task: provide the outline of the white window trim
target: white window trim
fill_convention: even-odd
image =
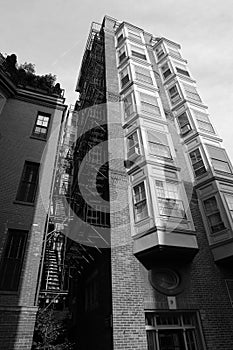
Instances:
[[[134,219],[134,223],[137,224],[143,221],[144,220],[148,220],[148,219],[150,216],[149,199],[149,194],[146,181],[145,179],[141,179],[136,182],[132,184],[132,199],[133,207]],[[134,200],[134,187],[138,186],[142,183],[144,184],[145,196],[146,203],[147,209],[147,215],[146,217],[139,220],[136,220],[135,205],[136,204]]]
[[[141,45],[139,45],[135,42],[136,43],[132,42],[134,43],[130,43],[129,48],[130,57],[134,59],[139,60],[143,62],[148,62],[148,63],[150,62],[149,57],[147,51],[145,47]],[[144,54],[146,58],[147,59],[145,59],[138,57],[134,56],[132,53],[133,49],[132,51],[132,46],[139,49],[139,51],[141,51],[143,50]],[[140,53],[142,52],[138,52]]]

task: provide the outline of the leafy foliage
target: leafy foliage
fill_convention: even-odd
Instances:
[[[34,333],[34,339],[33,343],[32,350],[74,350],[74,343],[69,342],[69,325],[67,320],[61,320],[56,318],[55,315],[54,310],[50,309],[45,310],[41,309],[38,313]]]
[[[1,64],[4,69],[10,76],[13,82],[18,86],[25,87],[23,88],[29,87],[45,91],[50,94],[55,94],[60,96],[62,91],[59,83],[55,84],[56,80],[56,76],[51,74],[51,73],[39,76],[35,74],[35,65],[31,63],[26,62],[20,65],[17,64],[17,57],[15,54],[13,54],[6,56],[4,63]]]

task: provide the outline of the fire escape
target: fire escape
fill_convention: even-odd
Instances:
[[[99,193],[106,196],[107,190],[107,168],[105,164],[98,173],[99,177],[97,184],[90,180],[90,169],[96,168],[100,159],[87,157],[86,165],[82,168],[83,159],[88,152],[96,145],[100,144],[102,140],[106,140],[107,130],[103,123],[105,116],[104,110],[99,105],[105,102],[103,44],[100,32],[100,24],[93,23],[82,63],[81,73],[79,77],[77,89],[80,93],[80,100],[76,104],[74,108],[70,110],[65,122],[61,144],[58,150],[54,184],[45,240],[44,258],[40,291],[39,296],[39,303],[47,308],[51,305],[58,304],[66,300],[69,292],[69,283],[72,278],[78,279],[88,265],[94,262],[96,255],[101,254],[104,238],[100,228],[109,227],[108,214],[97,209],[93,211],[83,200],[81,192],[82,181],[91,195],[97,185]],[[105,152],[100,146],[100,153]],[[83,228],[88,223],[88,230]],[[95,203],[95,208],[98,208],[98,203]],[[75,238],[72,234],[75,229]]]

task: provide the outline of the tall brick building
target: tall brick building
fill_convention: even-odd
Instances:
[[[53,182],[53,175],[56,162],[56,151],[60,132],[60,128],[66,109],[62,92],[58,85],[47,89],[43,79],[30,75],[30,84],[25,85],[28,78],[27,71],[16,69],[16,55],[11,55],[5,59],[1,54],[0,61],[0,150],[0,162],[1,166],[0,173],[1,180],[0,189],[0,309],[0,349],[31,349],[37,306],[37,295],[40,264],[46,229],[48,222],[47,217]],[[38,85],[40,79],[44,86]]]
[[[162,37],[157,37],[131,24],[105,16],[102,25],[93,24],[85,49],[76,90],[80,92],[80,101],[71,113],[77,140],[72,152],[73,166],[69,198],[73,214],[68,234],[71,243],[67,246],[75,255],[77,276],[71,281],[74,326],[76,330],[80,349],[189,350],[231,350],[233,346],[233,274],[232,269],[233,241],[233,171],[231,163],[210,118],[207,108],[199,94],[196,82],[187,65],[179,44]]]

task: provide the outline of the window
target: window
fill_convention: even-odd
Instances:
[[[39,164],[37,163],[30,162],[26,161],[24,167],[22,175],[17,194],[16,199],[17,200],[25,202],[33,203],[35,199],[36,192],[38,180],[39,170]]]
[[[197,149],[189,153],[191,161],[195,176],[197,177],[205,173],[206,173],[206,169],[199,149]]]
[[[142,93],[140,93],[141,111],[142,113],[146,113],[154,115],[160,118],[161,118],[161,115],[160,110],[157,103],[157,98],[154,96],[148,94]]]
[[[149,70],[139,66],[135,65],[134,68],[135,68],[135,72],[136,78],[137,80],[142,82],[145,83],[150,84],[152,85],[153,83],[150,71]]]
[[[171,154],[169,146],[167,137],[165,134],[155,131],[148,131],[147,134],[148,134],[149,152],[153,155],[159,156],[160,157],[171,158]]]
[[[19,283],[21,272],[24,254],[27,236],[27,231],[9,229],[8,231],[8,235],[6,244],[4,252],[2,258],[0,268],[0,277],[1,275],[0,284],[0,290],[9,291],[17,291]]]
[[[165,54],[164,50],[162,46],[158,47],[155,49],[156,55],[158,60]]]
[[[123,47],[121,47],[118,51],[119,63],[121,63],[126,57],[126,49],[124,45]]]
[[[129,118],[135,111],[134,100],[133,93],[131,93],[125,97],[123,101],[124,105],[124,109],[126,118]]]
[[[183,202],[180,198],[180,187],[178,183],[165,181],[156,180],[155,182],[156,186],[156,190],[158,198],[158,203],[159,211],[160,215],[164,216],[182,218],[186,218],[186,215],[184,209]]]
[[[121,34],[118,34],[117,39],[117,44],[120,44],[124,38],[123,33],[119,33]]]
[[[190,125],[188,117],[186,112],[183,113],[177,117],[177,118],[181,132],[182,135],[184,135],[188,133],[191,129],[191,125]]]
[[[165,63],[161,68],[162,74],[164,79],[165,79],[171,75],[172,73],[168,64],[169,63]]]
[[[50,117],[50,115],[46,113],[38,112],[38,113],[35,125],[33,130],[32,135],[42,139],[46,139],[48,132]]]
[[[128,148],[128,155],[129,157],[133,155],[140,155],[140,149],[138,135],[137,131],[133,133],[127,138]]]
[[[225,194],[225,198],[228,206],[228,208],[230,212],[231,217],[233,220],[233,193],[232,195],[228,194]]]
[[[176,104],[177,102],[181,100],[181,97],[178,90],[176,85],[174,86],[168,90],[170,98],[172,104]]]
[[[145,187],[144,182],[141,183],[133,187],[133,196],[134,210],[135,222],[137,222],[147,217],[148,217],[148,212],[146,196]]]
[[[145,60],[147,60],[146,56],[145,51],[144,49],[137,46],[135,46],[131,45],[131,52],[132,56],[133,56],[140,59]]]
[[[178,65],[180,66],[176,66],[176,69],[177,73],[181,74],[182,75],[190,77],[190,75],[188,71],[187,70],[185,65]]]
[[[105,207],[100,205],[92,204],[92,206],[88,206],[86,212],[86,222],[92,225],[97,226],[101,226],[105,227],[109,225],[109,208]]]
[[[122,89],[129,81],[130,80],[129,75],[128,67],[124,68],[120,73],[121,85]]]
[[[168,47],[168,50],[169,54],[174,55],[172,56],[179,57],[180,59],[181,55],[177,48],[173,47],[175,48],[172,48]]]
[[[199,325],[196,313],[180,312],[164,312],[162,313],[154,312],[146,312],[145,317],[148,346],[148,350],[199,350],[204,349],[203,345],[202,334]]]
[[[198,93],[197,92],[196,88],[194,86],[186,84],[183,84],[183,85],[185,92],[187,98],[195,101],[201,102],[201,99]]]
[[[139,32],[131,31],[133,30],[128,30],[128,36],[131,40],[132,39],[142,42],[142,38],[140,33]]]
[[[195,115],[198,125],[199,129],[205,132],[211,133],[215,133],[212,125],[209,119],[208,115],[202,112],[192,109],[192,110]]]
[[[225,149],[219,148],[220,147],[215,147],[211,145],[206,145],[208,152],[211,158],[211,162],[213,167],[215,171],[226,173],[232,173],[229,163],[229,162]]]
[[[214,196],[206,200],[204,200],[204,207],[208,222],[209,226],[211,230],[211,233],[215,233],[223,230],[224,228],[225,230],[225,226],[222,220],[218,207],[216,198]]]

